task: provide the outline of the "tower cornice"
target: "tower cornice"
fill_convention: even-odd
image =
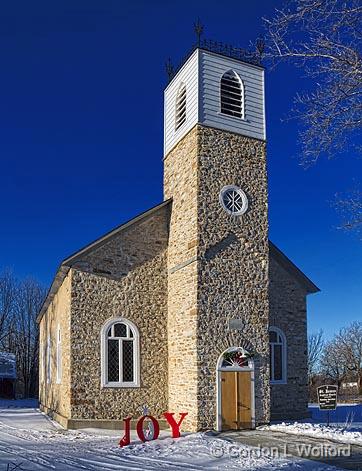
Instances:
[[[198,43],[193,45],[189,52],[185,55],[178,65],[169,76],[169,83],[175,78],[197,49],[204,51],[231,59],[246,64],[251,65],[260,69],[265,69],[261,61],[261,54],[257,51],[253,52],[249,50],[237,47],[217,41],[202,39]],[[167,89],[168,85],[164,88]]]

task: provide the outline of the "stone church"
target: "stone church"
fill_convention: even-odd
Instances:
[[[61,263],[38,317],[40,328],[40,407],[67,428],[96,427],[119,428],[122,419],[129,416],[138,419],[145,404],[153,416],[158,417],[165,411],[189,413],[183,423],[184,430],[253,428],[274,419],[299,419],[307,416],[307,337],[306,296],[319,290],[268,238],[268,194],[266,164],[266,141],[264,69],[252,56],[243,56],[227,49],[219,50],[205,43],[194,48],[174,74],[164,92],[164,201],[114,229],[67,258]]]

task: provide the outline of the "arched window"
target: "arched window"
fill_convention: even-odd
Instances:
[[[178,90],[176,98],[176,106],[175,125],[175,129],[176,131],[185,123],[186,119],[186,87],[184,83],[181,83]]]
[[[111,387],[135,387],[139,386],[139,335],[136,326],[131,322],[123,318],[110,319],[103,327],[101,334],[101,349],[102,371],[102,386]]]
[[[254,364],[252,356],[249,351],[242,347],[232,347],[225,350],[219,359],[218,364],[218,370],[229,370],[233,371],[241,369],[244,370],[245,368],[250,369],[254,369]]]
[[[279,328],[275,327],[270,327],[269,332],[270,356],[270,379],[271,383],[286,383],[287,379],[287,362],[286,356],[287,350],[286,339],[284,334]]]
[[[239,118],[244,118],[244,88],[243,83],[239,76],[231,69],[223,74],[220,83],[220,95],[221,113],[231,116]]]

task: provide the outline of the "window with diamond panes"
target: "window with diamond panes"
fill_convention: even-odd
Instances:
[[[125,322],[116,322],[108,328],[107,335],[107,353],[106,384],[113,385],[131,385],[136,383],[135,373],[136,361],[136,338],[132,327]]]
[[[123,377],[123,381],[126,382],[132,382],[134,379],[134,372],[133,349],[133,341],[131,340],[126,340],[122,342],[122,361]]]

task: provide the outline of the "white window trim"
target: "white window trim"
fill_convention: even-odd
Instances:
[[[248,201],[247,197],[245,193],[242,189],[235,185],[227,185],[222,188],[219,194],[219,201],[221,205],[225,212],[231,216],[240,216],[244,214],[247,210],[248,208]],[[242,200],[242,206],[240,210],[234,212],[229,209],[226,205],[224,201],[224,196],[227,191],[232,191],[238,193]]]
[[[269,332],[275,332],[276,334],[281,336],[282,340],[282,380],[273,380],[274,372],[274,359],[273,348],[272,346],[270,366],[271,364],[270,379],[270,384],[287,384],[287,344],[286,337],[283,331],[277,327],[273,326],[269,326]],[[269,345],[274,344],[269,341]]]
[[[244,82],[241,78],[239,74],[233,69],[228,69],[228,70],[222,73],[219,78],[219,109],[218,113],[224,117],[234,120],[234,119],[246,121],[245,114],[245,89]],[[241,117],[233,116],[230,115],[222,112],[221,109],[221,81],[223,77],[226,73],[232,71],[236,75],[239,80],[241,87],[241,98],[242,102],[241,111]]]
[[[140,387],[140,359],[139,336],[139,332],[136,326],[129,320],[121,317],[109,319],[103,326],[101,330],[101,388],[135,388]],[[123,323],[127,325],[132,329],[134,337],[134,375],[135,381],[131,382],[107,382],[108,359],[107,350],[108,343],[107,340],[108,339],[107,335],[109,327],[116,323]]]
[[[61,332],[60,325],[58,325],[57,330],[57,336],[56,357],[56,383],[59,384],[61,383],[62,373],[62,349],[61,336]]]
[[[49,334],[48,333],[47,342],[46,362],[46,380],[47,384],[50,384],[51,382],[51,339]]]
[[[47,345],[46,347],[46,342],[42,341],[41,344],[41,367],[42,381],[45,382],[46,380],[46,351]],[[43,335],[42,338],[43,340]]]

